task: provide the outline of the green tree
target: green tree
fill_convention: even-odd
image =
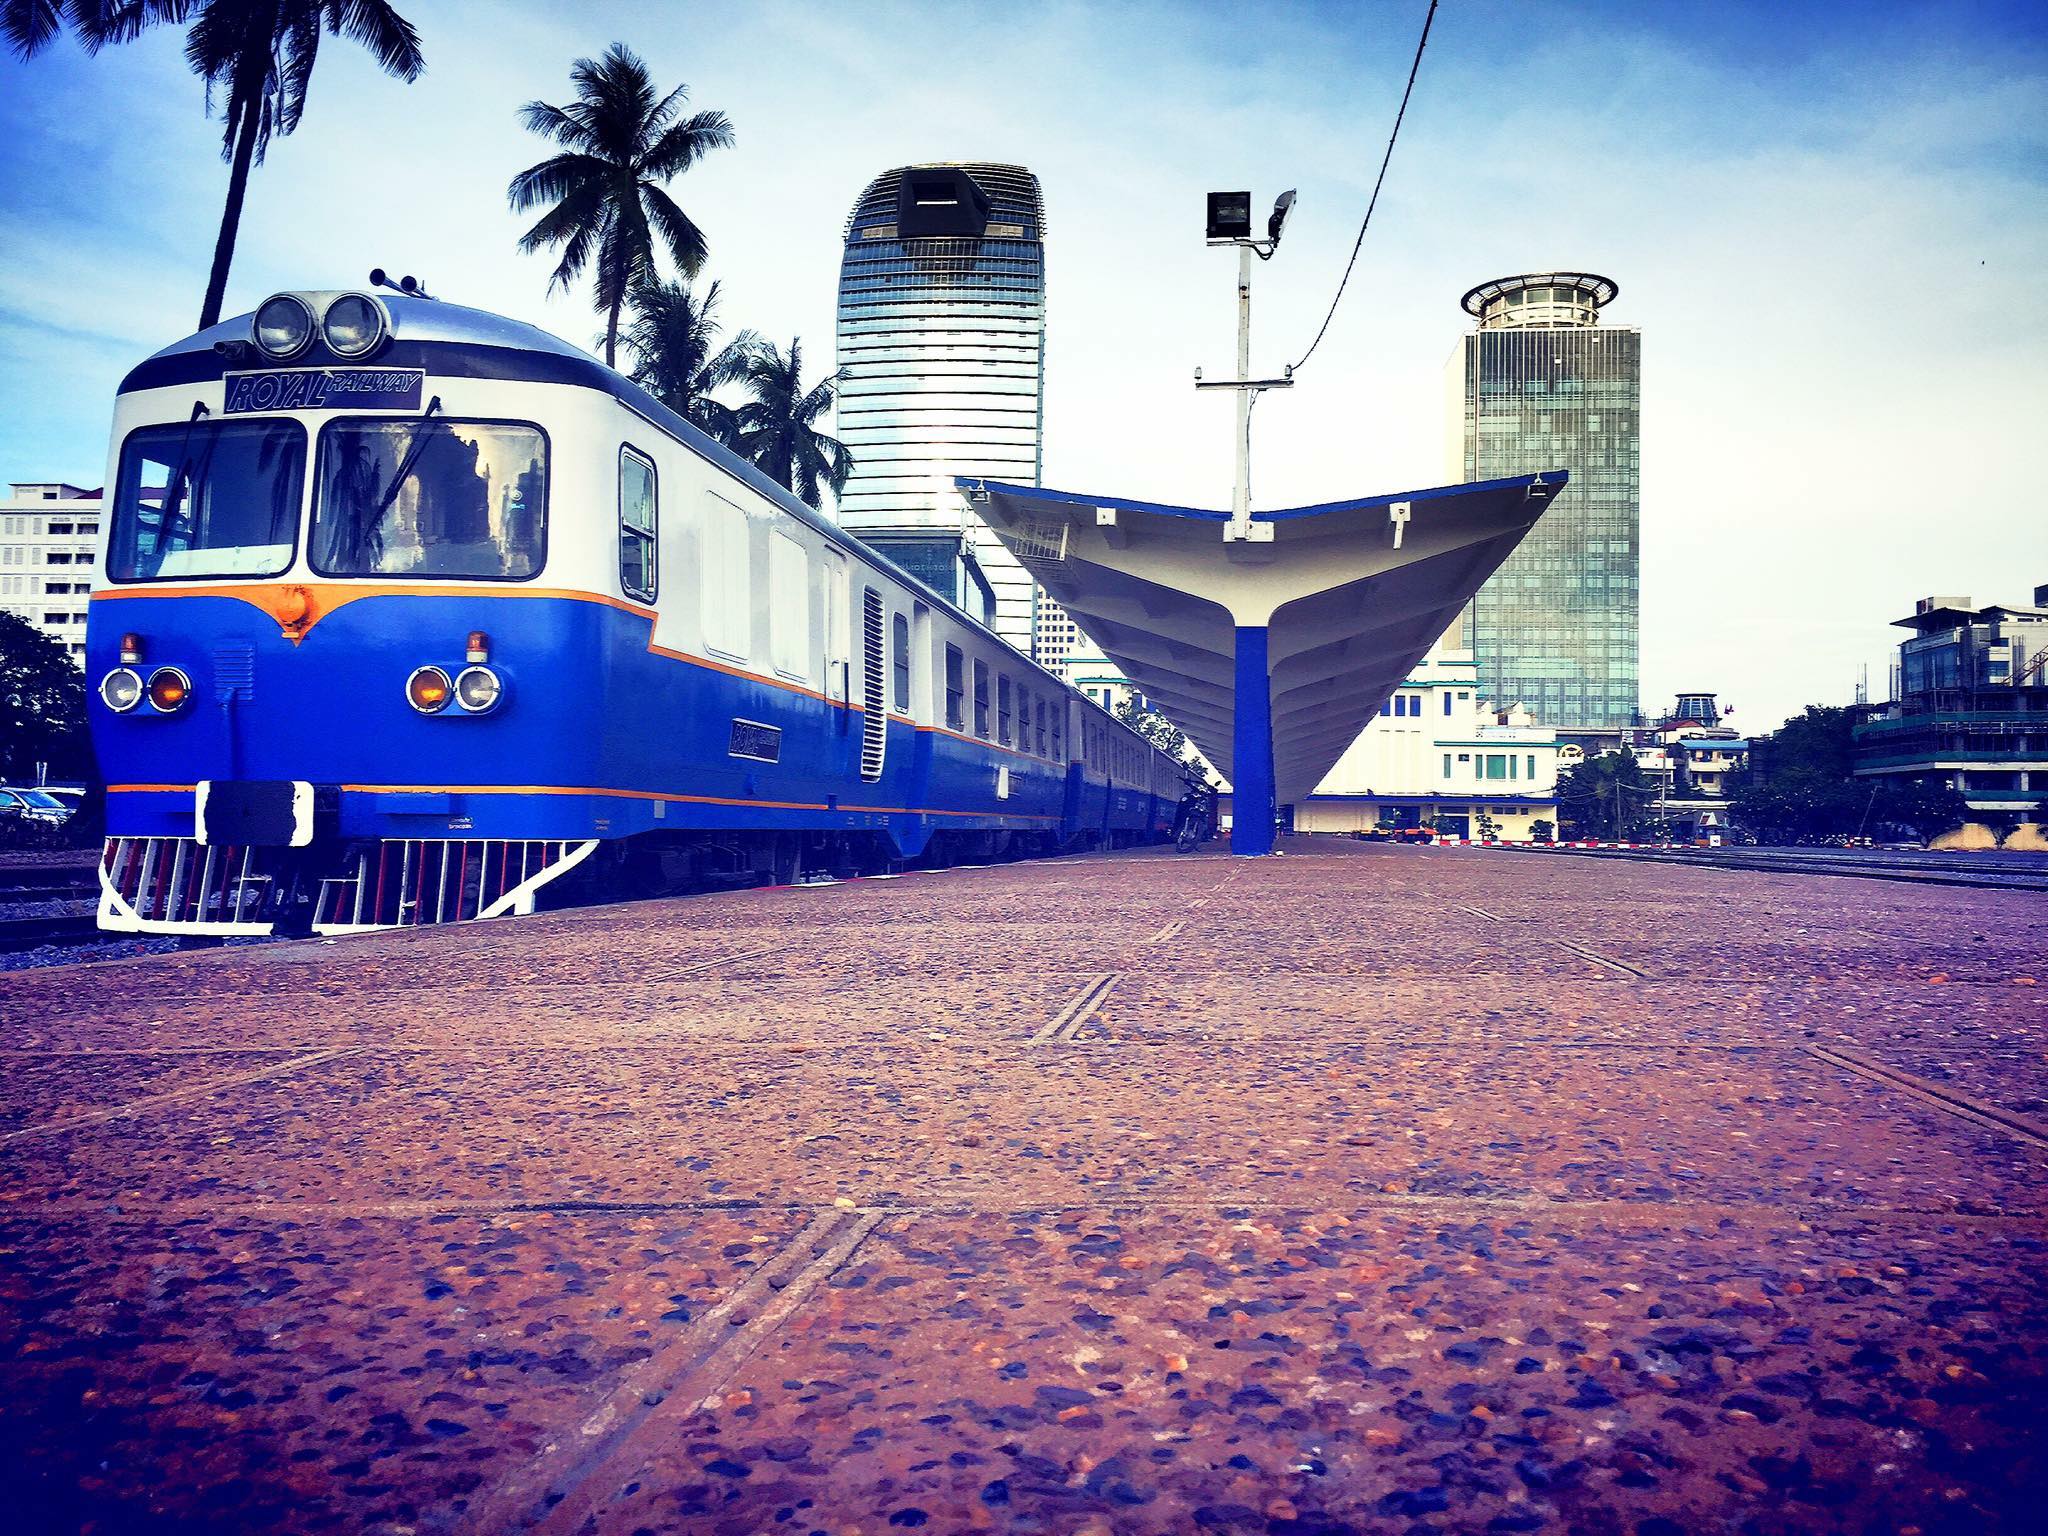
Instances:
[[[1555,828],[1552,822],[1546,818],[1533,819],[1530,825],[1531,841],[1547,844],[1553,840]]]
[[[1141,696],[1134,693],[1128,695],[1115,707],[1115,718],[1138,733],[1154,746],[1180,762],[1190,761],[1192,756],[1186,734],[1162,713],[1141,702]]]
[[[67,21],[87,53],[133,39],[156,25],[190,23],[184,51],[189,65],[204,80],[209,113],[217,95],[223,99],[223,155],[230,165],[228,189],[199,324],[201,330],[219,321],[252,167],[263,160],[272,137],[291,134],[301,120],[322,34],[347,37],[367,47],[385,72],[410,83],[425,67],[416,30],[386,0],[0,0],[0,30],[19,57],[28,58],[55,39]]]
[[[1609,841],[1626,841],[1644,821],[1644,799],[1653,793],[1634,755],[1627,748],[1586,759],[1572,767],[1558,782],[1559,819],[1567,839],[1592,838]]]
[[[34,783],[38,766],[46,767],[52,779],[90,778],[94,763],[87,731],[84,680],[62,645],[16,615],[0,610],[0,778],[19,783]]]
[[[709,250],[704,234],[663,188],[712,150],[733,144],[734,132],[723,112],[709,111],[679,117],[688,93],[684,86],[659,96],[645,63],[622,44],[614,43],[600,59],[578,59],[571,72],[578,99],[564,108],[533,100],[520,109],[525,127],[560,146],[563,151],[515,176],[507,192],[515,212],[551,204],[519,242],[522,252],[561,248],[549,288],[566,287],[595,261],[595,305],[606,317],[605,362],[615,364],[622,309],[636,286],[658,278],[657,249],[662,247],[686,276],[695,277]]]
[[[802,383],[801,340],[795,339],[786,355],[764,341],[746,355],[739,378],[752,397],[737,409],[735,447],[739,454],[815,509],[822,504],[821,486],[829,486],[836,496],[844,487],[854,460],[841,442],[817,429],[816,423],[832,406],[836,396],[836,374],[806,390]]]
[[[1907,779],[1855,777],[1854,729],[1860,712],[1847,707],[1815,705],[1770,734],[1751,741],[1747,770],[1730,795],[1733,814],[1761,841],[1769,843],[1807,843],[1903,827],[1924,841],[1963,822],[1969,814],[1965,798],[1940,776]]]
[[[631,376],[670,408],[730,448],[738,432],[735,410],[714,398],[711,391],[742,380],[747,359],[761,344],[760,336],[743,329],[721,347],[718,341],[722,328],[716,318],[721,286],[714,280],[699,298],[686,282],[651,279],[636,285],[631,296],[633,316],[624,338],[634,360]]]

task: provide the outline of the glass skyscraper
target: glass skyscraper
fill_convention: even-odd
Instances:
[[[1570,484],[1468,607],[1464,628],[1478,665],[1480,692],[1499,709],[1525,705],[1539,723],[1570,731],[1602,732],[1634,724],[1639,712],[1640,589],[1639,488],[1640,332],[1634,328],[1600,326],[1600,310],[1618,294],[1614,281],[1587,273],[1540,273],[1503,278],[1471,289],[1461,301],[1478,326],[1462,338],[1446,369],[1455,479],[1483,480],[1554,469],[1569,471]]]
[[[836,433],[853,455],[854,468],[839,500],[839,521],[902,566],[975,611],[984,585],[993,592],[993,626],[1021,650],[1031,651],[1036,587],[1012,555],[964,505],[951,482],[960,474],[1036,486],[1041,467],[1045,300],[1042,203],[1038,179],[1020,166],[966,163],[901,167],[877,177],[861,195],[847,223],[838,298],[837,349],[840,379]]]

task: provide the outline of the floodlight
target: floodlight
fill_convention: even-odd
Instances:
[[[1251,236],[1250,192],[1213,192],[1207,195],[1207,238],[1213,240],[1247,239]]]

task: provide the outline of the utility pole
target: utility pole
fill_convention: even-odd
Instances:
[[[1239,250],[1236,378],[1228,380],[1204,381],[1199,367],[1194,375],[1197,389],[1230,389],[1237,393],[1236,413],[1235,476],[1231,514],[1224,531],[1225,542],[1271,542],[1274,533],[1271,524],[1253,525],[1250,508],[1250,418],[1253,398],[1262,390],[1292,387],[1291,365],[1280,379],[1253,379],[1250,375],[1250,289],[1253,255],[1267,261],[1273,254],[1296,196],[1292,189],[1277,199],[1268,224],[1268,237],[1262,242],[1251,237],[1250,193],[1210,193],[1208,200],[1208,243],[1212,246],[1235,245]]]

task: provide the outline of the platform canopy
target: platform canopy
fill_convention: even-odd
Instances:
[[[1253,514],[1250,539],[1225,541],[1227,513],[964,478],[955,481],[966,502],[1137,688],[1181,728],[1232,784],[1242,826],[1248,803],[1304,799],[1482,584],[1503,562],[1567,482],[1564,471],[1553,472]]]

